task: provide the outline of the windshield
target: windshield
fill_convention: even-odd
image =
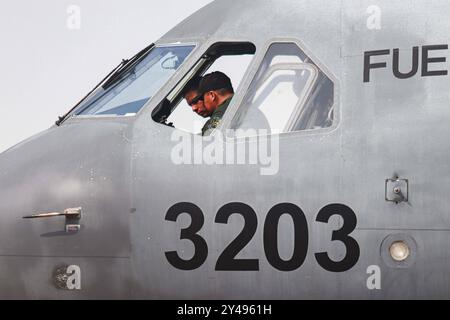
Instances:
[[[194,48],[194,46],[170,46],[168,47],[156,47],[141,61],[114,82],[103,87],[97,94],[80,105],[75,111],[75,115],[98,115],[133,116],[143,107],[177,70]]]

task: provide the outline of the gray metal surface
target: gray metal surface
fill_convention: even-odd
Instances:
[[[449,76],[423,77],[419,73],[410,79],[398,80],[392,73],[392,49],[400,48],[403,69],[407,70],[411,64],[412,47],[448,43],[449,1],[375,1],[381,9],[381,30],[367,29],[367,9],[374,1],[220,0],[207,6],[166,34],[157,44],[198,43],[197,48],[178,71],[135,118],[71,118],[60,127],[54,127],[2,154],[0,162],[0,298],[80,298],[235,299],[450,298],[450,250],[450,218],[447,201],[450,188],[449,135]],[[228,165],[176,166],[170,158],[175,143],[170,140],[173,129],[153,122],[151,113],[213,43],[226,41],[249,41],[256,45],[257,52],[225,116],[221,130],[225,130],[237,111],[270,43],[281,41],[295,41],[335,83],[335,124],[330,129],[282,134],[280,138],[280,170],[276,176],[262,176],[256,166]],[[309,246],[305,263],[294,272],[276,271],[265,258],[262,234],[267,212],[278,203],[292,202],[303,209],[309,226]],[[251,206],[258,216],[257,233],[237,258],[259,259],[260,271],[214,271],[217,258],[243,228],[243,218],[231,217],[228,226],[214,223],[218,209],[230,202],[241,202]],[[358,242],[361,252],[357,265],[345,272],[328,272],[318,265],[314,253],[326,251],[338,261],[345,255],[344,245],[331,241],[331,233],[343,226],[340,219],[332,218],[329,224],[316,223],[316,216],[323,207],[335,203],[345,204],[356,213],[358,224],[352,235]],[[194,254],[192,243],[180,240],[180,230],[190,225],[190,219],[184,215],[177,223],[165,221],[165,215],[170,207],[179,202],[190,202],[202,208],[206,222],[199,234],[208,242],[208,258],[200,268],[190,271],[177,270],[167,262],[165,251],[178,251],[186,260]],[[394,234],[407,234],[418,244],[409,268],[397,268],[383,261],[383,240]],[[73,236],[57,233],[65,227],[62,219],[34,222],[22,220],[22,216],[66,209],[83,206],[82,231]],[[60,291],[51,283],[52,271],[62,264],[79,264],[85,275],[82,291]],[[385,181],[396,176],[409,182],[409,201],[397,204],[386,201]],[[391,55],[382,57],[388,68],[371,70],[371,82],[363,83],[364,51],[391,49]],[[282,220],[279,237],[280,249],[287,257],[292,253],[292,228],[287,220]],[[368,290],[366,268],[378,264],[382,277],[382,290]],[[438,56],[448,56],[448,51],[440,51]],[[448,61],[438,65],[448,69]]]

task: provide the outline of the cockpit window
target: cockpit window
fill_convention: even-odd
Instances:
[[[256,50],[256,46],[249,42],[218,42],[211,46],[184,77],[155,109],[151,115],[155,122],[194,134],[206,136],[217,130],[222,123],[222,119],[228,111],[228,106],[232,104],[234,97],[234,92],[238,92],[241,83],[254,57]],[[209,89],[205,89],[208,85],[204,85],[204,92],[200,93],[200,83],[206,83],[210,82]],[[206,77],[209,81],[203,81]]]
[[[232,121],[230,128],[234,130],[236,136],[242,137],[254,135],[257,129],[270,134],[277,134],[296,131],[313,130],[330,127],[334,121],[334,84],[312,59],[305,54],[296,43],[274,43],[270,47],[248,91],[243,103]]]
[[[240,85],[245,73],[253,58],[253,54],[246,54],[244,55],[229,55],[218,57],[204,73],[210,73],[218,71],[223,72],[229,77],[233,85],[233,87],[237,89]],[[202,134],[202,128],[209,118],[203,118],[195,113],[187,103],[185,99],[182,99],[181,101],[171,114],[167,121],[173,123],[176,128],[194,134]]]
[[[157,92],[178,69],[195,47],[193,46],[167,46],[165,47],[156,47],[145,56],[129,70],[112,82],[104,84],[99,92],[79,106],[75,111],[75,115],[95,115],[118,116],[134,116]]]

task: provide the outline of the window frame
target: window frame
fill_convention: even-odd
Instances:
[[[265,82],[269,79],[278,71],[297,71],[306,70],[310,72],[310,76],[308,78],[302,91],[302,95],[297,101],[294,106],[293,110],[288,119],[283,129],[282,133],[289,132],[289,129],[293,127],[300,116],[301,116],[303,109],[300,107],[303,106],[310,96],[312,91],[313,87],[317,80],[319,71],[314,65],[306,63],[278,63],[268,68],[266,74],[253,86],[251,85],[248,89],[245,96],[246,98],[251,89],[253,91],[255,86],[258,91]],[[249,105],[238,109],[233,120],[230,124],[234,124],[234,119],[238,116],[240,112],[245,111],[246,114],[253,105]],[[271,135],[282,134],[280,133],[273,133]],[[241,110],[245,108],[247,110]],[[238,130],[239,128],[235,129],[233,130]]]
[[[258,135],[257,137],[268,139],[272,137],[288,139],[300,136],[322,135],[330,133],[337,130],[340,126],[341,122],[340,95],[340,85],[338,79],[307,47],[299,39],[282,37],[280,38],[271,38],[264,46],[258,47],[254,59],[245,76],[241,85],[241,91],[237,91],[234,98],[222,120],[222,122],[216,130],[220,130],[225,140],[239,142],[253,137],[241,137],[228,133],[235,117],[243,106],[244,101],[251,86],[256,77],[260,67],[267,55],[272,45],[277,44],[295,44],[308,58],[309,64],[316,65],[318,69],[330,79],[334,86],[333,103],[331,107],[334,113],[333,123],[330,127],[315,129],[302,130],[279,133],[262,135]]]
[[[235,90],[235,95],[233,98],[232,105],[235,101],[236,97],[238,97],[239,92],[248,87],[247,81],[250,73],[253,69],[255,64],[255,60],[258,56],[258,46],[253,41],[240,39],[224,39],[219,41],[216,39],[210,39],[213,41],[208,41],[197,47],[196,53],[189,65],[186,65],[186,69],[182,70],[180,69],[182,72],[176,82],[170,84],[168,87],[166,92],[158,97],[158,102],[150,111],[152,121],[154,125],[170,128],[170,127],[160,123],[154,119],[155,113],[163,102],[163,100],[170,97],[175,98],[175,101],[183,99],[179,97],[179,95],[184,87],[193,76],[198,73],[205,74],[218,58],[225,56],[238,56],[241,54],[227,54],[226,52],[217,56],[213,61],[207,61],[202,62],[206,57],[207,54],[216,46],[237,46],[241,44],[254,47],[255,51],[251,61],[242,77],[240,85]],[[179,130],[186,134],[197,135],[177,128],[171,128],[174,130]],[[180,100],[178,101],[175,108],[173,108],[171,114],[179,107]],[[202,137],[206,139],[212,135]],[[185,45],[188,43],[182,43],[179,45]],[[241,53],[245,55],[250,53]],[[219,130],[220,126],[216,129]]]
[[[104,120],[125,119],[129,120],[138,118],[141,114],[145,113],[145,109],[154,102],[154,101],[165,88],[171,81],[175,77],[181,72],[185,66],[187,62],[197,50],[199,46],[199,42],[187,41],[186,42],[168,43],[155,43],[154,47],[149,51],[149,53],[157,48],[182,47],[191,46],[193,47],[190,53],[186,57],[184,61],[180,66],[155,93],[140,109],[138,112],[132,115],[100,115],[76,115],[77,107],[69,114],[64,122],[68,121],[93,120]],[[101,86],[84,99],[86,101],[90,98],[94,96],[101,90]]]

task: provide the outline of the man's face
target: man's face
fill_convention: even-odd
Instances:
[[[204,94],[204,106],[208,113],[208,115],[210,115],[217,109],[218,105],[218,97],[216,93],[217,92],[211,91]]]
[[[189,91],[185,96],[186,101],[188,105],[192,108],[193,112],[197,113],[199,115],[205,118],[209,116],[209,114],[206,108],[205,109],[204,101],[202,100],[194,101],[198,94],[198,92],[196,91]]]

